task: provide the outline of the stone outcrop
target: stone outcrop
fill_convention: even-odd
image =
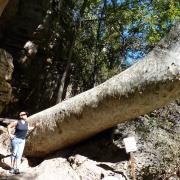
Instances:
[[[18,60],[23,53],[21,52],[23,49],[25,44],[30,40],[34,40],[35,37],[34,34],[36,30],[39,26],[39,24],[43,23],[43,20],[46,14],[45,12],[47,8],[49,1],[45,0],[40,1],[32,0],[25,1],[15,0],[11,0],[8,4],[2,15],[0,19],[0,26],[1,24],[0,33],[0,40],[2,41],[0,47],[7,50],[7,51],[11,53],[15,61]]]
[[[10,102],[11,98],[12,87],[11,87],[10,83],[7,82],[10,81],[12,76],[13,68],[12,56],[4,50],[0,49],[0,114],[7,103],[8,104]]]
[[[8,3],[8,0],[1,0],[0,3],[0,17],[3,12]]]
[[[50,7],[50,1],[46,0],[36,1],[38,0],[28,0],[24,1],[16,0],[11,0],[7,5],[2,14],[0,18],[0,48],[7,50],[11,54],[13,58],[14,69],[13,76],[13,94],[14,100],[8,105],[7,110],[4,114],[9,117],[14,117],[21,108],[25,109],[30,112],[35,112],[39,111],[39,108],[44,109],[50,106],[49,104],[50,94],[48,89],[44,88],[44,84],[50,84],[46,80],[47,73],[43,67],[50,64],[45,62],[46,56],[43,47],[44,41],[48,40],[49,27],[49,14],[47,14],[48,10]],[[33,90],[38,88],[38,92]],[[55,77],[53,76],[49,81]],[[38,52],[36,51],[38,46]],[[54,87],[51,88],[54,90]],[[26,103],[24,100],[25,97]]]

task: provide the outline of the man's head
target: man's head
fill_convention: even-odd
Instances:
[[[28,113],[24,111],[20,112],[19,115],[20,119],[27,119]]]

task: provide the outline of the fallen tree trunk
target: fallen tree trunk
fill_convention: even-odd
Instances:
[[[28,119],[32,123],[36,121],[40,122],[40,126],[34,131],[30,137],[25,150],[25,154],[28,156],[34,156],[42,157],[50,153],[59,149],[78,142],[94,135],[121,122],[131,119],[149,112],[164,105],[180,96],[180,44],[179,40],[180,36],[180,24],[178,24],[157,46],[153,51],[148,54],[144,59],[135,64],[131,67],[118,75],[117,75],[100,85],[94,88],[76,96],[66,101],[60,103],[50,108],[36,114],[35,114]]]
[[[0,118],[0,125],[5,126],[6,126],[10,123],[16,121],[17,121],[17,119],[13,119],[5,118]]]
[[[0,0],[0,17],[5,8],[8,3],[9,0]]]

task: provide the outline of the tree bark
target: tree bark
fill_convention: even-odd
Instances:
[[[180,36],[180,22],[146,57],[138,62],[128,69],[108,80],[102,84],[81,94],[62,102],[50,108],[36,114],[35,114],[29,118],[30,123],[39,122],[40,126],[34,131],[30,137],[25,150],[25,154],[32,157],[35,156],[41,157],[60,149],[88,138],[106,129],[114,126],[119,123],[123,122],[152,111],[157,108],[161,107],[180,96],[180,44],[179,40]]]
[[[80,19],[83,15],[87,5],[88,0],[84,0],[83,4],[80,10],[80,16],[77,21],[76,23],[75,21],[75,26],[73,34],[72,40],[69,47],[68,59],[66,67],[61,79],[59,87],[58,92],[56,103],[56,104],[60,103],[63,99],[63,94],[65,91],[65,84],[69,74],[69,72],[71,68],[71,64],[73,52],[74,44],[75,46],[76,37],[78,33],[80,24]]]
[[[3,12],[5,8],[8,3],[9,0],[0,0],[0,17]]]

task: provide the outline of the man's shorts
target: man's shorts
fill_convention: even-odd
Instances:
[[[14,157],[16,159],[21,159],[24,149],[25,143],[25,139],[16,138],[15,136],[15,138],[11,140],[11,146],[12,150],[11,148],[12,153],[12,157]]]

